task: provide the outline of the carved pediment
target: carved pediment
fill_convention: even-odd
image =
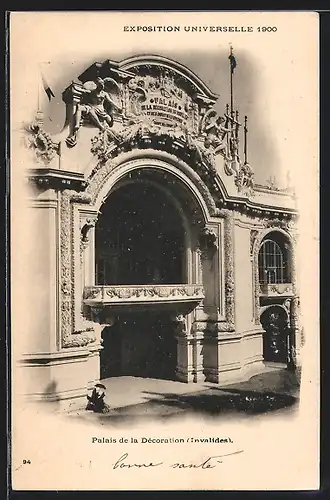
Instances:
[[[80,126],[88,125],[98,128],[101,134],[92,140],[92,153],[97,155],[100,159],[106,160],[113,149],[126,143],[140,145],[140,140],[145,147],[156,137],[161,143],[170,140],[171,147],[178,150],[184,148],[196,153],[196,162],[205,163],[211,172],[215,170],[215,156],[219,154],[224,157],[226,175],[237,173],[239,163],[238,142],[240,125],[237,112],[230,114],[228,106],[223,116],[219,116],[213,107],[217,98],[197,76],[180,64],[159,56],[141,56],[130,58],[118,63],[110,60],[94,64],[79,76],[79,82],[72,83],[63,94],[63,99],[67,105],[67,123],[70,129],[66,142],[69,147],[73,147],[77,144]]]

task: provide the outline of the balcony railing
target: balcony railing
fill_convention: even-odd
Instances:
[[[175,304],[190,303],[193,308],[197,306],[205,297],[203,285],[194,284],[176,284],[170,285],[164,284],[156,285],[100,285],[85,287],[84,292],[84,304],[91,306],[109,306],[122,305],[163,304]]]
[[[260,284],[260,286],[261,296],[266,297],[272,298],[277,297],[292,297],[293,295],[293,290],[292,283],[280,283],[274,284],[276,283],[270,284],[272,283],[268,284]]]

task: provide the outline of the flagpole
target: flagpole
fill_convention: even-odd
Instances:
[[[247,134],[248,130],[247,125],[247,116],[245,116],[244,125],[244,164],[247,164]]]
[[[38,80],[37,99],[37,103],[36,120],[39,125],[42,125],[43,123],[43,113],[41,109],[41,63],[39,63],[38,66]]]
[[[230,51],[229,62],[230,62],[229,66],[230,70],[230,106],[231,116],[233,116],[233,108],[234,110],[233,101],[233,68],[232,63],[233,49],[231,44],[230,46]]]

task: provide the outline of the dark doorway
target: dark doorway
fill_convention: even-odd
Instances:
[[[288,335],[289,331],[288,326],[288,319],[287,314],[282,307],[273,306],[265,310],[261,316],[261,323],[265,331],[263,338],[263,352],[265,361],[284,363],[287,363],[288,343]]]
[[[166,379],[175,379],[175,375],[177,356],[177,340],[175,339],[173,325],[168,314],[146,312],[129,313],[118,316],[116,323],[111,327],[103,329],[103,348],[101,352],[101,378],[124,375]]]
[[[185,282],[184,261],[184,231],[179,213],[170,202],[164,192],[150,184],[140,182],[123,185],[113,192],[103,206],[96,228],[96,284],[105,285],[115,284],[120,285],[151,284],[172,284]]]

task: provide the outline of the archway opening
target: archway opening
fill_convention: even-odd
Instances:
[[[288,337],[289,333],[288,322],[288,315],[283,307],[275,306],[270,306],[261,314],[261,323],[264,330],[263,339],[263,353],[264,361],[282,363],[286,363],[288,359]]]
[[[103,206],[96,228],[96,284],[104,285],[164,284],[183,283],[185,278],[184,231],[178,212],[162,191],[149,184],[142,183],[129,183],[121,186],[112,193]]]
[[[166,191],[157,187],[157,183],[153,183],[144,179],[135,179],[131,177],[120,182],[113,190],[102,207],[95,233],[96,285],[164,285],[187,283],[186,238],[185,228],[180,212],[171,200]],[[101,351],[101,378],[116,376],[136,376],[169,379],[174,379],[177,361],[177,341],[175,335],[175,326],[171,318],[174,311],[161,304],[150,307],[133,304],[125,304],[116,309],[114,316],[114,325],[102,329],[103,347]]]

